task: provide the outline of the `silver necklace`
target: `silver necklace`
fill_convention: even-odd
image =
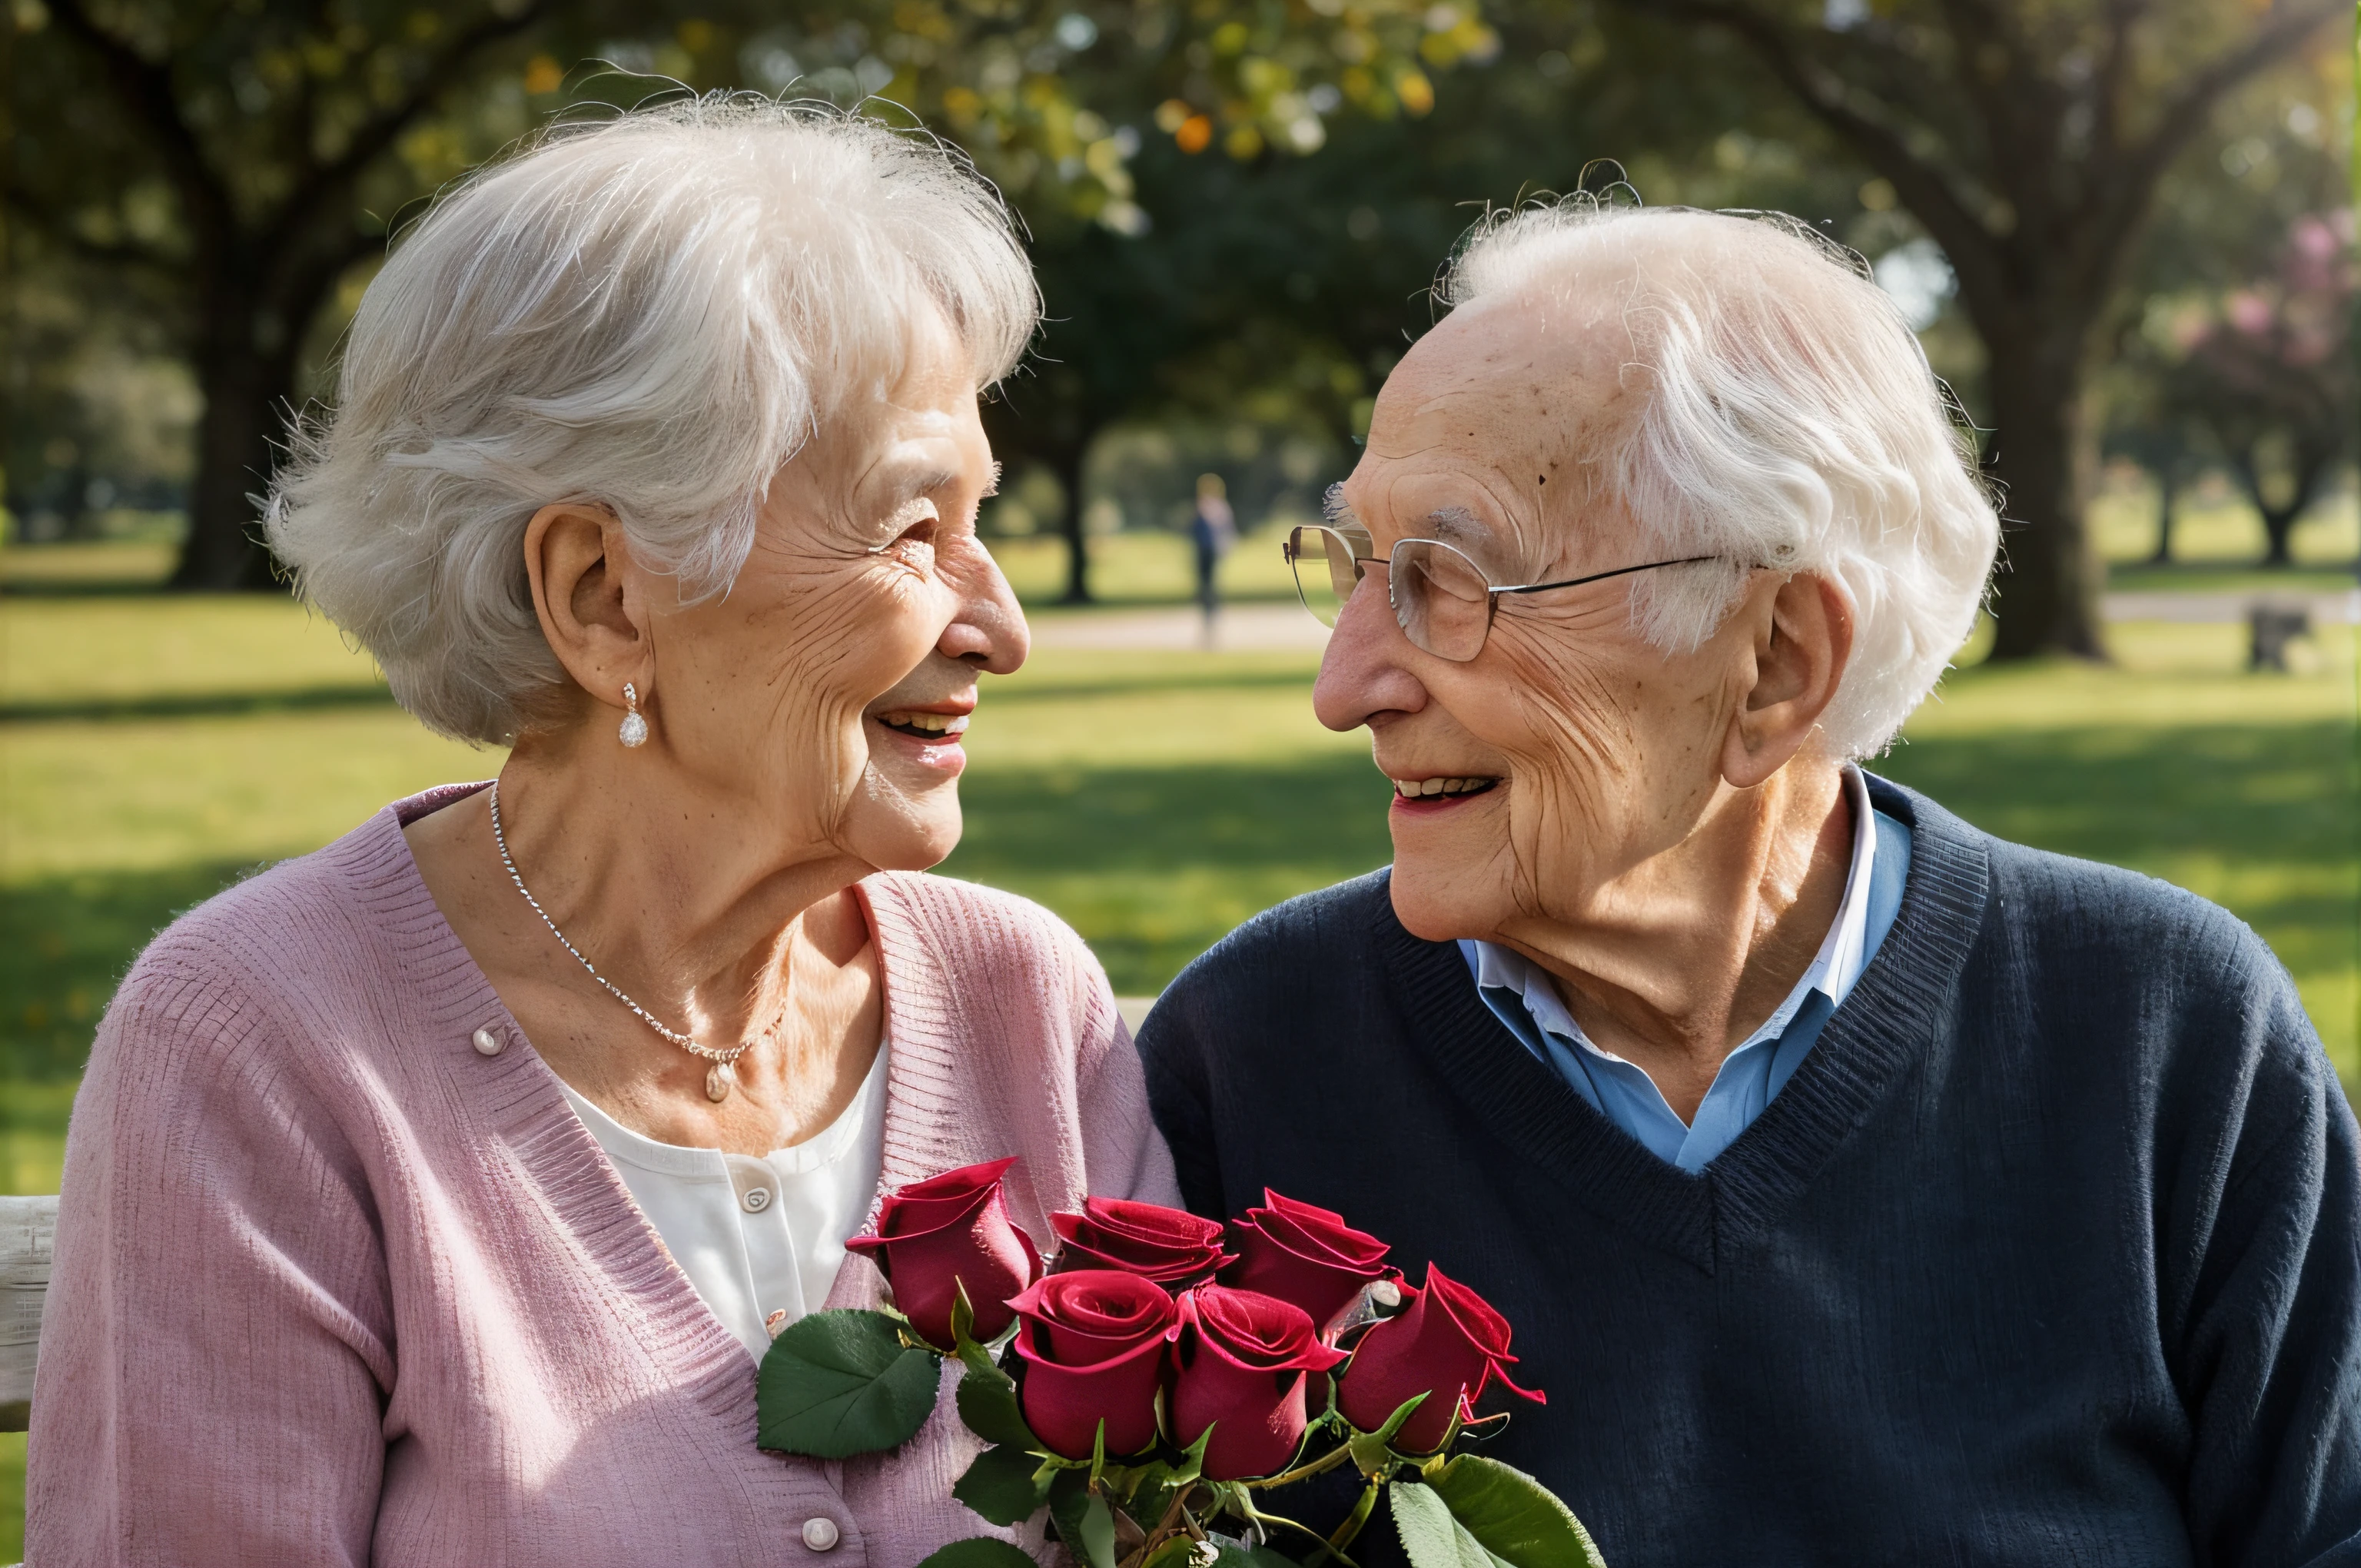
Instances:
[[[710,1063],[704,1088],[709,1101],[719,1103],[728,1098],[737,1081],[733,1064],[758,1042],[759,1036],[725,1050],[706,1047],[686,1034],[670,1029],[605,977],[562,932],[522,881],[506,845],[498,800],[498,780],[494,781],[489,793],[491,824],[500,856],[516,888],[563,947],[577,959],[598,984],[666,1041]]]

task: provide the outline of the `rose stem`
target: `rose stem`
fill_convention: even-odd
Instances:
[[[1139,1547],[1125,1560],[1120,1568],[1135,1568],[1175,1533],[1180,1520],[1185,1517],[1184,1508],[1189,1493],[1194,1488],[1193,1485],[1178,1487],[1163,1517]]]
[[[1245,1486],[1257,1489],[1274,1487],[1315,1476],[1339,1465],[1351,1456],[1350,1443],[1340,1443],[1337,1447],[1312,1463],[1265,1479],[1240,1483]]]

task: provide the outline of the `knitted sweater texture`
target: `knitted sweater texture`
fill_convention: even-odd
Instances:
[[[1554,1078],[1486,1010],[1455,947],[1412,938],[1393,916],[1385,872],[1286,904],[1246,925],[1183,973],[1140,1033],[1151,1099],[1192,1209],[1229,1215],[1273,1190],[1325,1207],[1389,1241],[1414,1283],[1430,1259],[1489,1299],[1513,1323],[1517,1381],[1547,1391],[1482,1451],[1540,1476],[1587,1522],[1611,1568],[1709,1568],[1713,1564],[2279,1566],[2361,1563],[2361,1177],[2354,1118],[2285,971],[2253,933],[2214,906],[2154,880],[1995,841],[1914,794],[1872,780],[1876,805],[1913,824],[1914,859],[1897,924],[1785,1089],[1723,1154],[1692,1177],[1648,1152]],[[1323,1525],[1351,1496],[1275,1508]],[[1400,1561],[1384,1531],[1354,1554],[1367,1567]]]
[[[943,1398],[926,1430],[896,1453],[834,1464],[786,1458],[755,1448],[755,1362],[705,1307],[419,880],[401,825],[472,786],[454,786],[390,806],[341,841],[226,892],[157,938],[110,1007],[73,1113],[30,1440],[27,1560],[49,1568],[99,1564],[731,1565],[909,1568],[949,1540],[998,1532],[1040,1552],[1038,1534],[993,1530],[950,1495],[978,1444]],[[1006,1154],[1021,1157],[1006,1186],[1011,1212],[1038,1243],[1052,1241],[1048,1214],[1095,1193],[1174,1201],[1173,1177],[1102,970],[1070,929],[1026,901],[942,878],[884,873],[861,883],[878,946],[891,1039],[883,1186]],[[840,1273],[829,1306],[876,1305],[880,1277],[856,1256]],[[804,1544],[803,1524],[825,1516],[842,1537],[825,1558]],[[506,1044],[488,1058],[469,1043],[485,1027]]]

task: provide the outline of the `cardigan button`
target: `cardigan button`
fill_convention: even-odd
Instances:
[[[764,1187],[752,1187],[743,1193],[741,1200],[742,1207],[748,1213],[761,1213],[769,1207],[773,1196],[771,1190]]]
[[[825,1552],[836,1548],[840,1539],[840,1532],[833,1520],[823,1516],[810,1519],[804,1523],[801,1532],[803,1541],[807,1548],[817,1552]]]
[[[500,1036],[489,1028],[479,1028],[473,1033],[471,1043],[476,1051],[486,1058],[496,1057],[503,1050],[505,1042]]]

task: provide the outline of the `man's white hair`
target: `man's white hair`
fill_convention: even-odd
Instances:
[[[1851,264],[1859,260],[1794,218],[1610,206],[1579,198],[1496,214],[1473,231],[1437,288],[1450,305],[1514,295],[1599,316],[1630,334],[1633,358],[1625,380],[1644,389],[1644,409],[1597,461],[1639,521],[1641,559],[1713,555],[1722,561],[1638,575],[1631,590],[1634,624],[1653,644],[1669,651],[1693,650],[1719,628],[1753,565],[1821,575],[1842,586],[1856,617],[1850,662],[1821,723],[1826,751],[1841,759],[1870,755],[1888,744],[1971,633],[1998,545],[1999,522],[1952,401],[1895,302]]]
[[[519,156],[480,170],[445,194],[405,236],[365,294],[345,350],[335,411],[299,427],[266,508],[267,537],[304,597],[375,654],[400,701],[434,729],[465,740],[501,742],[560,713],[568,680],[538,628],[521,546],[527,521],[545,504],[596,501],[620,519],[637,561],[675,576],[690,600],[726,592],[747,558],[771,478],[856,389],[896,381],[918,312],[941,309],[987,386],[1012,369],[1036,329],[1040,298],[1003,201],[956,151],[828,106],[716,95],[548,131]]]

